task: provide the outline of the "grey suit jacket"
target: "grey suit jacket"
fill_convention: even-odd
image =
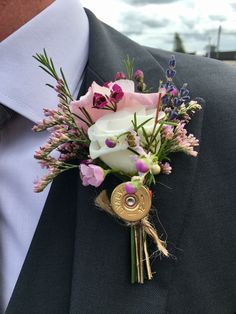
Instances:
[[[44,314],[89,313],[93,314],[124,313],[136,314],[187,313],[229,314],[236,312],[236,233],[235,222],[236,186],[235,182],[236,164],[235,160],[236,150],[235,140],[236,136],[236,71],[223,63],[195,56],[176,54],[177,64],[177,86],[181,87],[182,83],[188,82],[192,98],[199,96],[205,98],[206,104],[201,112],[189,123],[189,128],[200,140],[200,149],[198,159],[178,154],[172,157],[173,175],[159,177],[163,184],[156,185],[155,192],[156,206],[161,221],[167,231],[169,248],[175,258],[156,259],[151,267],[156,271],[154,280],[143,285],[131,285],[129,281],[129,231],[94,206],[94,199],[100,190],[82,187],[77,171],[69,172],[60,176],[54,181],[28,254],[6,313],[11,314]],[[156,89],[159,80],[165,77],[164,71],[171,53],[158,49],[142,47],[101,22],[91,12],[87,11],[90,27],[90,41],[89,58],[84,81],[80,94],[85,93],[88,87],[94,80],[101,84],[112,79],[114,74],[122,69],[122,59],[127,55],[135,58],[135,67],[143,70],[148,84]],[[110,191],[118,182],[110,178],[105,187]]]

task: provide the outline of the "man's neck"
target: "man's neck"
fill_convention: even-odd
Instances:
[[[0,0],[0,42],[6,38],[31,19],[42,11],[55,0]]]

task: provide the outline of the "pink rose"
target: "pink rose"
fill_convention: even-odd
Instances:
[[[85,186],[91,185],[97,187],[101,185],[104,180],[105,176],[104,170],[100,167],[96,165],[91,164],[85,165],[87,164],[81,164],[80,167],[80,175],[82,180],[82,184]]]
[[[158,100],[158,93],[149,93],[151,94],[143,93],[136,93],[134,90],[134,82],[130,80],[125,80],[121,79],[121,80],[109,83],[104,86],[100,86],[95,82],[89,87],[88,92],[77,101],[71,101],[71,111],[76,114],[84,118],[80,108],[85,108],[88,113],[94,122],[95,122],[101,117],[110,113],[110,110],[103,110],[95,108],[93,106],[94,95],[102,94],[105,98],[111,96],[111,90],[115,89],[116,90],[120,87],[123,93],[122,97],[117,104],[117,111],[125,108],[139,105],[146,106],[150,108],[155,108],[157,104]],[[77,118],[76,122],[79,127],[83,127],[86,131],[88,127],[84,122]]]

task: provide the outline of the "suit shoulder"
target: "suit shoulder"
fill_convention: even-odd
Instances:
[[[200,96],[207,100],[209,104],[213,103],[218,106],[219,111],[222,107],[223,110],[230,106],[231,110],[236,111],[236,91],[235,87],[236,77],[236,69],[232,66],[224,63],[224,62],[204,57],[197,56],[179,53],[168,52],[168,51],[146,47],[149,52],[164,69],[167,68],[169,57],[174,54],[177,62],[176,69],[177,73],[176,78],[176,84],[180,85],[187,82],[190,90],[193,92],[194,96]]]
[[[214,74],[214,78],[219,71],[222,75],[228,76],[232,79],[236,79],[236,69],[232,66],[224,63],[224,62],[217,60],[205,57],[187,54],[167,51],[165,50],[148,47],[145,47],[152,56],[165,68],[166,68],[169,59],[171,55],[175,55],[177,63],[177,68],[178,72],[189,72],[187,73],[198,72],[201,76],[205,75],[208,76],[208,75],[212,77],[212,74]]]

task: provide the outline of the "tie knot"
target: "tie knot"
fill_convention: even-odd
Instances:
[[[10,109],[6,107],[1,104],[0,105],[0,128],[2,128],[5,123],[13,116],[14,111],[13,111]]]

